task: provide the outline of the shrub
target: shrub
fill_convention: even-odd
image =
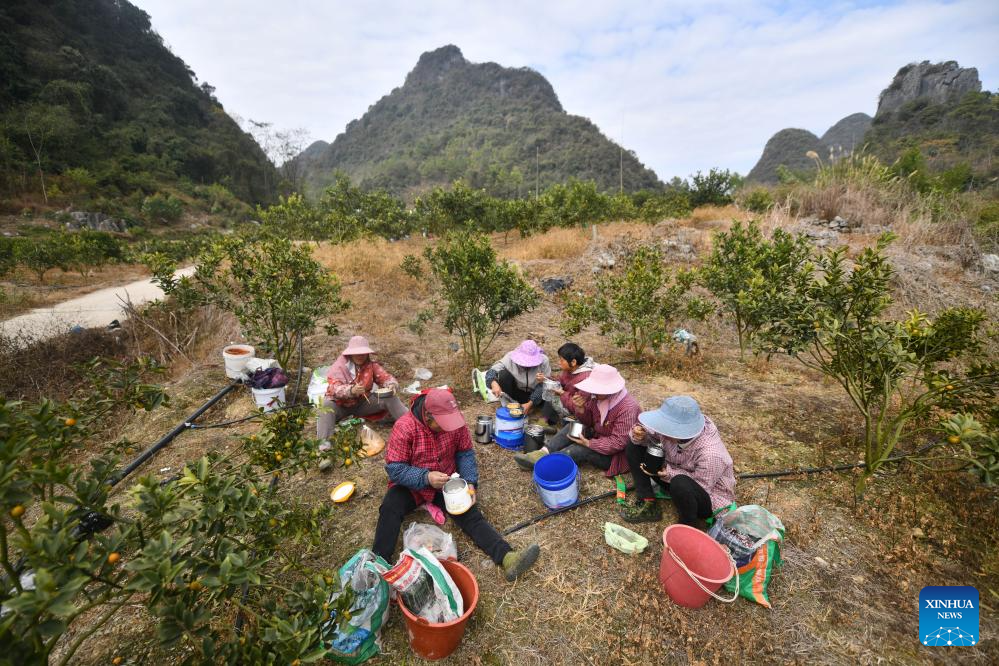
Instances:
[[[285,238],[266,237],[258,242],[250,243],[238,237],[228,237],[216,241],[198,257],[196,271],[192,277],[174,278],[176,264],[160,254],[151,259],[152,278],[168,296],[174,296],[185,306],[212,304],[235,315],[249,338],[257,341],[287,369],[297,336],[311,334],[321,320],[343,312],[349,303],[342,299],[339,280],[313,259],[309,246],[297,246]],[[329,323],[326,328],[331,332],[336,328]]]
[[[703,319],[709,310],[706,304],[688,293],[694,282],[694,272],[678,271],[674,279],[663,261],[662,250],[653,246],[639,246],[626,260],[622,268],[616,272],[598,277],[594,294],[579,294],[567,302],[561,329],[570,337],[589,325],[596,325],[602,335],[609,335],[616,347],[629,349],[635,360],[641,360],[647,350],[659,350],[672,334],[674,317],[681,314],[694,319]]]
[[[654,223],[666,219],[683,218],[689,216],[692,211],[690,198],[685,191],[674,189],[669,189],[662,193],[657,193],[645,198],[640,210],[640,216],[645,222]]]
[[[764,187],[758,187],[743,193],[740,197],[739,205],[743,208],[757,214],[763,214],[769,212],[775,203],[774,198],[770,190]]]
[[[712,252],[700,272],[699,280],[721,303],[723,308],[734,317],[741,357],[759,329],[780,314],[781,297],[785,290],[807,277],[810,250],[807,241],[801,237],[796,238],[780,229],[775,229],[772,240],[765,240],[755,220],[744,226],[740,221],[735,221],[730,231],[718,233],[714,236]]]
[[[705,205],[725,205],[732,202],[732,194],[742,181],[741,177],[737,173],[712,167],[706,176],[699,171],[691,176],[690,193],[690,201],[692,206],[697,207]]]
[[[158,193],[145,198],[142,204],[141,212],[148,222],[166,224],[178,221],[183,213],[183,203],[178,199],[168,194]]]
[[[985,240],[993,246],[999,245],[999,200],[992,200],[983,204],[979,210],[975,224],[975,230],[977,235]]]
[[[866,471],[856,487],[862,492],[869,478],[893,452],[903,435],[912,434],[910,426],[930,419],[941,410],[953,412],[994,408],[994,397],[999,391],[999,369],[993,361],[976,361],[984,341],[985,312],[979,309],[958,307],[944,310],[933,319],[915,310],[906,321],[893,321],[881,317],[891,302],[888,289],[894,273],[883,252],[893,236],[885,234],[874,248],[866,248],[849,269],[844,248],[830,249],[817,257],[816,265],[804,279],[783,289],[783,311],[762,329],[756,339],[768,353],[785,353],[830,377],[842,386],[864,420],[864,459]]]
[[[14,247],[14,255],[18,264],[23,266],[36,274],[40,282],[43,282],[45,273],[52,268],[68,269],[68,256],[67,252],[68,244],[62,241],[63,234],[44,239],[18,239]]]
[[[445,237],[437,246],[424,250],[424,258],[429,266],[431,276],[435,283],[436,306],[444,312],[444,326],[449,332],[458,334],[465,354],[474,366],[480,365],[484,354],[507,322],[534,308],[539,301],[539,295],[508,262],[499,260],[485,235],[466,232],[453,232]],[[408,257],[404,262],[404,270],[417,277],[417,266]]]
[[[327,507],[306,508],[278,494],[261,468],[210,454],[183,467],[179,478],[164,481],[146,476],[113,501],[109,495],[119,461],[107,453],[92,458],[87,466],[78,464],[80,450],[95,445],[93,430],[100,412],[88,404],[20,403],[0,399],[0,428],[6,444],[0,448],[0,503],[6,515],[0,523],[0,551],[8,583],[0,591],[5,616],[0,631],[6,658],[15,663],[70,664],[85,641],[105,625],[132,616],[131,606],[140,604],[156,623],[157,639],[167,648],[181,645],[189,663],[288,663],[317,660],[326,652],[319,643],[320,624],[334,615],[338,621],[348,608],[325,606],[335,580],[331,573],[307,569],[303,560],[322,546],[320,524],[330,514]],[[301,456],[289,452],[284,470],[298,466],[316,450],[304,448]],[[21,586],[19,575],[26,570],[34,574],[34,587]],[[248,618],[240,633],[233,629],[232,618],[238,614]],[[63,648],[58,660],[50,659],[56,645]]]

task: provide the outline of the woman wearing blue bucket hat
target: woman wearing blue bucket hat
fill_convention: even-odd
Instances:
[[[652,488],[653,481],[664,485],[675,506],[682,524],[696,526],[698,521],[710,517],[714,511],[734,502],[735,479],[732,460],[713,422],[703,414],[696,400],[689,396],[673,396],[665,400],[659,409],[640,413],[629,435],[630,441],[625,450],[634,481],[637,499],[633,504],[621,508],[621,516],[628,522],[653,522],[661,519],[661,512]]]

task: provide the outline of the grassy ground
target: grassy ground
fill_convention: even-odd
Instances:
[[[510,537],[515,547],[537,541],[543,550],[537,567],[515,584],[506,583],[492,563],[449,523],[462,560],[477,577],[482,595],[460,649],[444,664],[624,664],[768,662],[795,663],[999,663],[999,548],[999,496],[962,474],[934,474],[903,464],[880,473],[863,500],[856,500],[851,473],[740,482],[736,491],[739,504],[762,503],[786,524],[785,566],[771,584],[771,611],[741,599],[729,606],[714,602],[699,610],[683,609],[666,600],[657,580],[663,529],[676,518],[668,506],[662,522],[637,528],[652,544],[641,556],[625,556],[604,545],[603,522],[619,520],[611,499],[542,521]],[[839,389],[789,360],[741,361],[734,335],[724,320],[692,327],[701,339],[702,355],[690,360],[674,349],[647,364],[619,364],[630,390],[647,409],[669,394],[693,394],[718,425],[740,473],[856,461],[858,423]],[[448,345],[456,341],[433,324],[421,338],[403,325],[429,300],[425,287],[397,270],[403,255],[420,252],[425,240],[319,248],[317,256],[339,273],[354,307],[340,320],[340,337],[314,336],[306,340],[306,361],[313,365],[331,362],[350,334],[367,334],[383,362],[406,385],[417,366],[432,369],[435,382],[453,385],[468,421],[490,410],[469,392],[468,366]],[[592,257],[645,240],[679,239],[703,251],[713,230],[726,225],[732,211],[701,212],[690,220],[649,227],[631,224],[601,225],[594,241],[591,230],[557,230],[535,239],[494,239],[500,254],[515,261],[532,281],[551,275],[573,277],[575,288],[592,280]],[[347,477],[357,482],[359,490],[326,527],[327,546],[312,564],[335,568],[361,547],[370,546],[386,479],[380,458],[326,476],[315,471],[282,481],[281,492],[289,497],[326,503],[329,489]],[[924,585],[975,584],[981,593],[982,643],[973,649],[922,648],[918,643],[918,592]],[[526,473],[516,468],[510,453],[492,445],[476,445],[481,475],[480,507],[500,531],[544,510]],[[182,420],[224,383],[220,359],[211,358],[172,383],[173,407],[129,422],[124,435],[148,443]],[[153,647],[149,624],[137,606],[132,616],[91,638],[83,663],[105,663],[125,645],[135,660],[164,664],[176,658]],[[931,310],[936,302],[981,302],[973,277],[939,258],[942,279],[927,282],[934,273],[907,271],[900,309],[918,303]],[[236,436],[256,428],[248,423],[233,429],[186,432],[141,471],[166,477],[208,449],[236,446]],[[496,357],[530,334],[553,353],[560,343],[558,302],[547,296],[538,309],[515,322],[490,351]],[[383,633],[383,655],[370,663],[422,663],[409,649],[401,614],[394,609]],[[202,420],[215,422],[248,414],[253,407],[248,391],[227,399]],[[625,356],[592,331],[576,338],[599,362],[619,363]],[[581,473],[581,496],[610,490],[612,483],[590,468]],[[418,511],[411,520],[427,522],[427,515]],[[899,261],[922,261],[904,253]],[[871,237],[850,240],[858,246]]]

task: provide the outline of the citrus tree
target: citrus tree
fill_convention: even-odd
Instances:
[[[435,284],[436,301],[432,310],[443,310],[445,330],[459,335],[463,351],[474,366],[482,364],[482,358],[506,323],[535,307],[540,300],[538,294],[509,263],[498,259],[488,237],[481,234],[465,232],[455,232],[447,235],[436,247],[426,247],[423,258],[429,266],[431,278]],[[407,257],[403,264],[403,270],[416,278],[422,275],[423,263]]]
[[[320,627],[330,617],[349,619],[348,596],[329,606],[330,593],[339,587],[333,573],[310,567],[308,562],[327,545],[320,534],[329,509],[305,505],[282,493],[276,479],[316,462],[318,441],[302,437],[304,417],[294,410],[268,416],[260,433],[225,455],[210,453],[185,465],[178,477],[164,481],[149,475],[122,492],[112,492],[119,460],[104,452],[79,465],[80,452],[98,447],[92,404],[23,403],[0,400],[0,501],[5,515],[0,524],[0,563],[4,571],[0,588],[0,641],[6,648],[2,659],[19,664],[68,664],[91,637],[105,625],[126,616],[126,606],[141,605],[154,620],[159,643],[183,663],[298,664],[316,661],[325,656]],[[155,408],[148,389],[132,383],[117,395],[117,402]]]
[[[720,302],[723,310],[730,314],[735,324],[741,357],[760,328],[778,316],[783,294],[789,287],[808,277],[809,271],[810,248],[803,237],[795,237],[780,229],[775,230],[771,239],[765,239],[754,219],[745,225],[736,220],[729,231],[714,234],[712,251],[699,273],[699,280]]]
[[[781,313],[758,332],[757,342],[767,353],[785,353],[836,381],[843,388],[863,420],[865,474],[857,484],[861,492],[870,476],[890,457],[903,437],[911,438],[928,430],[942,431],[941,419],[949,414],[968,411],[995,417],[996,396],[999,391],[999,368],[993,360],[981,359],[988,333],[985,313],[980,309],[959,307],[945,309],[932,318],[915,310],[904,320],[893,320],[884,315],[891,302],[889,287],[894,271],[883,252],[894,236],[885,233],[874,247],[867,248],[848,266],[845,248],[830,249],[819,255],[803,280],[785,287]],[[951,432],[952,444],[960,444],[960,435]]]
[[[314,259],[308,246],[293,244],[289,239],[266,235],[260,241],[250,242],[238,237],[229,237],[217,240],[198,257],[194,276],[175,277],[176,263],[161,255],[150,260],[154,281],[167,295],[177,298],[181,306],[214,305],[235,314],[249,340],[257,340],[284,367],[288,367],[297,336],[312,333],[320,322],[346,310],[349,304],[342,298],[339,280]]]
[[[610,335],[616,347],[628,349],[635,360],[641,360],[647,351],[660,349],[670,338],[675,320],[679,317],[702,319],[710,312],[710,307],[701,299],[689,294],[695,280],[695,273],[685,270],[677,271],[675,275],[665,265],[661,248],[643,244],[626,258],[619,270],[598,277],[594,293],[580,293],[567,300],[561,328],[566,335],[574,335],[587,326],[595,325],[602,335]]]

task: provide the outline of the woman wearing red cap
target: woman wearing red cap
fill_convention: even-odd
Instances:
[[[441,489],[455,471],[474,488],[479,480],[474,449],[464,418],[453,395],[446,389],[435,388],[416,398],[411,409],[395,423],[386,448],[386,468],[389,478],[389,488],[381,504],[372,551],[391,562],[404,516],[418,507],[424,505],[439,524],[444,522],[444,501]],[[473,493],[473,504],[465,513],[450,516],[466,534],[504,570],[507,580],[513,581],[536,561],[540,550],[537,543],[516,552],[483,516],[475,502]]]
[[[393,422],[407,412],[406,407],[396,395],[385,398],[370,394],[375,387],[398,389],[398,381],[370,356],[375,353],[363,336],[353,336],[335,363],[331,366],[327,376],[329,384],[324,404],[325,410],[319,417],[317,424],[317,438],[327,441],[337,422],[349,417],[366,416],[388,412]]]

